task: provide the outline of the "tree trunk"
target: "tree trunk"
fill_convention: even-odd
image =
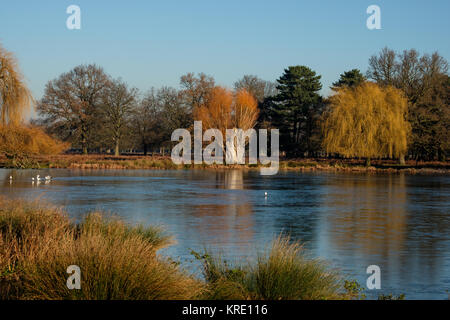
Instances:
[[[83,154],[86,155],[88,154],[87,145],[87,130],[85,125],[83,123],[82,127],[81,138],[81,143],[83,151]]]
[[[401,165],[405,165],[405,156],[404,154],[400,154],[399,159],[399,164]]]
[[[117,138],[115,146],[115,156],[119,156],[120,155],[119,148],[119,141]]]
[[[146,156],[148,151],[148,149],[147,144],[145,144],[143,145],[144,151],[144,156]]]
[[[235,147],[235,150],[230,150],[227,148],[224,153],[225,155],[225,160],[229,160],[225,162],[227,163],[225,164],[237,164],[238,162],[237,151]]]

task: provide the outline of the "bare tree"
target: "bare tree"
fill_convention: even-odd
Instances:
[[[120,144],[130,120],[130,116],[134,105],[136,103],[137,89],[135,88],[129,88],[122,80],[118,79],[110,82],[103,92],[102,99],[102,110],[105,116],[105,126],[109,135],[113,140],[115,152],[115,156],[119,156],[120,152]]]
[[[277,94],[276,84],[272,82],[263,80],[256,76],[252,75],[244,75],[243,78],[235,82],[234,87],[236,91],[242,90],[244,89],[248,92],[254,96],[258,103],[262,103],[266,98],[273,96]]]
[[[170,141],[172,131],[179,128],[186,128],[192,125],[192,111],[190,105],[185,103],[183,92],[180,92],[173,88],[169,87],[164,87],[159,89],[157,93],[157,97],[160,108],[162,115],[164,127],[165,127],[167,131],[166,135],[167,141]]]
[[[260,79],[259,77],[252,75],[244,75],[242,79],[236,81],[234,85],[235,91],[245,90],[249,93],[256,99],[258,103],[259,113],[257,126],[260,128],[264,128],[267,129],[271,127],[270,110],[272,106],[271,98],[278,94],[277,85],[276,83]]]
[[[153,145],[158,144],[162,141],[163,133],[162,119],[160,107],[158,102],[156,90],[153,88],[147,92],[139,104],[137,104],[132,113],[132,127],[138,146],[143,148],[144,155],[147,155],[149,148]]]
[[[405,50],[400,55],[385,47],[378,56],[372,56],[369,61],[368,76],[382,86],[390,85],[402,90],[408,99],[408,119],[412,127],[412,132],[409,143],[409,153],[416,158],[426,159],[438,158],[445,159],[449,152],[448,145],[441,141],[447,138],[447,127],[449,107],[445,100],[446,91],[448,87],[448,62],[437,53],[420,55],[415,49]],[[404,163],[403,154],[399,162]]]
[[[194,73],[189,73],[180,77],[180,83],[183,89],[182,93],[186,100],[186,104],[188,105],[191,110],[205,103],[212,90],[215,86],[215,79],[203,73],[201,73],[196,77]]]
[[[396,62],[396,52],[386,47],[381,50],[378,56],[374,55],[369,60],[369,68],[367,72],[367,77],[374,80],[378,83],[382,85],[393,85],[395,80],[396,75],[398,70],[398,65]]]
[[[69,72],[63,74],[58,78],[47,83],[44,96],[38,104],[37,108],[38,114],[44,118],[44,122],[50,131],[57,133],[64,140],[70,140],[81,145],[84,154],[88,153],[88,147],[92,141],[94,132],[92,130],[98,122],[98,107],[100,107],[102,94],[109,82],[109,76],[99,67],[95,65],[79,65]]]

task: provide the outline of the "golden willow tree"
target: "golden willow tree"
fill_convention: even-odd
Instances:
[[[31,110],[33,99],[31,94],[24,81],[16,60],[12,53],[8,52],[0,44],[0,154],[5,156],[12,161],[11,165],[15,167],[27,167],[30,163],[29,159],[30,155],[59,153],[68,148],[68,145],[55,140],[50,137],[37,127],[27,126],[22,123],[23,119],[27,112]]]
[[[387,157],[391,158],[396,157],[402,160],[407,149],[407,142],[410,131],[410,126],[406,119],[408,109],[407,100],[401,91],[392,87],[382,88],[372,82],[366,82],[356,87],[344,87],[337,89],[337,93],[330,98],[330,109],[325,116],[323,127],[324,138],[323,143],[326,152],[340,154],[345,157],[367,158],[366,164],[370,166],[370,158],[376,158]]]
[[[257,121],[259,112],[258,107],[258,102],[247,90],[243,89],[234,92],[219,86],[215,86],[210,92],[204,102],[193,110],[194,119],[198,121],[202,121],[203,130],[216,129],[220,131],[223,137],[226,137],[226,129],[241,129],[245,131],[254,127]],[[228,150],[224,150],[229,158],[236,158],[237,153]],[[234,146],[239,147],[238,142]]]
[[[23,77],[18,67],[17,62],[12,53],[7,51],[0,44],[0,123],[4,126],[8,124],[12,124],[16,125],[20,123],[25,113],[30,110],[33,100],[30,92],[24,82]]]

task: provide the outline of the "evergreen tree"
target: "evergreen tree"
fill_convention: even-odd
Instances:
[[[359,69],[352,69],[352,70],[344,72],[344,73],[340,75],[340,79],[336,82],[333,83],[332,89],[334,90],[338,88],[346,86],[349,87],[353,87],[357,86],[366,81],[366,80],[365,76],[361,73]]]
[[[271,109],[272,119],[274,127],[279,128],[281,136],[280,139],[281,146],[289,155],[310,155],[316,151],[319,145],[313,143],[313,136],[317,130],[317,119],[321,112],[323,104],[321,96],[317,93],[323,88],[320,82],[321,76],[316,74],[316,72],[305,66],[290,66],[278,80],[278,84],[277,88],[279,92],[272,100],[273,102]]]

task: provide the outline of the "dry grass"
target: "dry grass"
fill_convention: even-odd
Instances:
[[[280,236],[273,241],[271,247],[259,254],[256,262],[243,265],[230,265],[219,257],[215,257],[207,253],[201,256],[197,254],[197,258],[203,261],[203,271],[209,289],[206,293],[206,298],[210,299],[267,300],[312,300],[335,299],[345,299],[346,297],[343,292],[343,281],[336,272],[328,268],[323,261],[307,258],[305,251],[299,242],[291,242],[289,238]]]
[[[96,169],[148,169],[169,170],[192,169],[219,170],[239,169],[248,170],[259,170],[261,165],[175,165],[169,156],[156,156],[128,155],[116,156],[100,154],[83,155],[75,154],[61,154],[57,155],[36,155],[30,158],[30,166],[27,168],[63,168],[87,170]],[[446,174],[450,173],[450,162],[425,162],[407,161],[405,166],[401,166],[396,163],[399,161],[389,160],[372,160],[372,167],[365,167],[365,160],[349,159],[332,159],[324,158],[306,159],[300,158],[279,161],[280,170],[303,171],[359,172],[382,173],[394,173],[403,172],[411,174],[417,173]],[[2,157],[0,152],[0,167],[11,167],[11,161]]]
[[[33,159],[36,155],[47,155],[58,154],[69,148],[69,144],[61,142],[52,138],[40,129],[32,126],[14,125],[8,125],[4,126],[0,125],[0,154],[5,156],[9,165],[15,167],[27,167],[34,162]]]
[[[36,203],[0,200],[0,299],[98,299],[166,299],[171,300],[196,298],[204,290],[201,282],[179,269],[177,265],[157,254],[157,250],[169,244],[171,240],[157,228],[132,227],[116,219],[107,219],[98,213],[90,214],[78,225],[73,224],[61,209],[43,206]],[[81,269],[82,290],[69,290],[66,285],[67,276],[66,270],[69,265],[78,265]]]

